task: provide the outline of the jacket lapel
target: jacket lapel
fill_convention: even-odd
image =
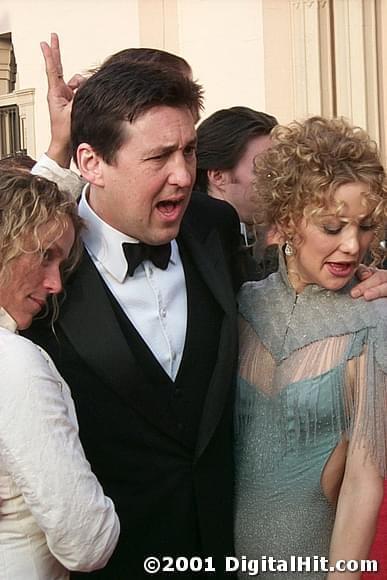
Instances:
[[[187,223],[183,223],[180,236],[189,249],[198,269],[204,280],[223,309],[225,314],[223,318],[219,341],[217,361],[207,393],[202,415],[195,454],[197,458],[202,454],[209,442],[222,416],[228,398],[233,387],[235,364],[237,348],[236,303],[229,272],[226,264],[220,239],[216,230],[212,230],[207,237],[201,238],[190,227]]]
[[[168,393],[163,382],[153,383],[142,371],[141,361],[137,361],[121,330],[103,282],[91,260],[85,251],[82,263],[67,290],[67,298],[62,308],[58,323],[72,345],[82,359],[110,389],[116,393],[124,402],[166,434],[181,441],[175,423],[170,419]],[[91,301],[88,296],[94,296]]]
[[[67,299],[63,305],[58,323],[79,355],[104,383],[139,414],[151,422],[160,430],[181,442],[176,426],[170,417],[168,394],[160,383],[154,384],[142,372],[142,366],[135,358],[122,332],[107,294],[105,285],[85,250],[82,263],[72,281],[67,288]],[[201,237],[193,231],[188,223],[184,223],[179,236],[188,249],[200,273],[225,313],[221,331],[217,362],[206,398],[198,438],[196,456],[200,455],[208,443],[221,417],[229,392],[234,359],[233,355],[236,351],[236,331],[235,298],[217,230],[213,230],[205,236]],[[87,298],[93,296],[92,301]]]
[[[204,239],[200,239],[196,232],[193,231],[189,225],[185,223],[181,228],[181,232],[178,239],[182,238],[187,247],[190,251],[192,258],[204,280],[225,312],[230,314],[235,308],[235,297],[232,288],[231,278],[226,266],[219,236],[216,230],[212,230]]]

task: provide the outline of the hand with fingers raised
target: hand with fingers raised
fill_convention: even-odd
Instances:
[[[55,33],[51,33],[50,45],[46,41],[40,44],[45,63],[48,86],[47,100],[49,109],[51,132],[51,139],[47,154],[52,159],[63,167],[69,167],[71,159],[71,111],[74,94],[81,84],[85,81],[85,77],[79,74],[74,75],[67,83],[64,80],[60,49],[58,35]]]

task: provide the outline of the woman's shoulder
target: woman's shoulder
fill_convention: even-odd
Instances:
[[[371,329],[377,329],[377,334],[383,335],[386,339],[386,346],[387,344],[387,298],[381,298],[370,301],[367,301],[363,298],[353,299],[349,296],[348,300],[352,303],[354,311],[359,312],[364,324],[364,328]]]
[[[370,333],[374,343],[376,361],[380,369],[387,375],[387,298],[381,298],[367,302],[367,307],[370,313],[370,321],[373,329]]]
[[[238,307],[241,314],[245,311],[250,312],[252,308],[253,312],[257,306],[261,309],[263,307],[268,306],[266,303],[270,295],[271,299],[278,293],[280,280],[280,274],[277,272],[262,280],[245,282],[241,287],[238,293],[237,298]]]
[[[40,374],[47,369],[49,365],[49,361],[38,346],[28,339],[18,334],[9,331],[0,327],[0,370],[1,382],[8,380],[28,377],[29,378],[33,377],[36,373]]]
[[[238,295],[238,300],[253,298],[260,295],[261,293],[266,292],[270,289],[274,289],[278,284],[279,277],[279,273],[276,272],[261,280],[257,281],[248,281],[243,284],[240,289]]]
[[[32,341],[25,337],[17,333],[11,331],[0,326],[0,353],[5,356],[11,356],[21,354],[21,353],[27,356],[34,356],[39,355],[39,349]]]
[[[379,298],[374,300],[366,302],[368,308],[370,312],[372,317],[374,318],[377,323],[386,324],[387,322],[387,298]]]

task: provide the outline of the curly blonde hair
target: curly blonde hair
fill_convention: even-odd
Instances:
[[[297,234],[297,226],[303,218],[317,215],[332,205],[336,205],[338,213],[342,207],[334,201],[334,194],[341,185],[356,182],[367,184],[369,191],[364,203],[372,209],[372,216],[376,226],[375,235],[370,247],[370,251],[375,263],[382,260],[383,252],[380,243],[384,236],[384,226],[387,213],[387,182],[385,172],[380,160],[376,144],[363,129],[350,125],[344,118],[328,119],[315,116],[303,122],[294,122],[286,126],[277,126],[271,133],[273,146],[264,153],[256,158],[254,188],[257,195],[259,207],[255,220],[258,225],[269,226],[275,224],[280,232],[289,240],[293,240]]]
[[[0,285],[4,286],[8,281],[10,262],[23,253],[38,253],[42,248],[40,227],[50,225],[48,235],[53,244],[65,231],[69,218],[75,229],[75,241],[71,251],[69,257],[63,265],[62,274],[67,275],[74,269],[80,258],[82,250],[82,245],[79,234],[82,226],[82,219],[78,216],[76,203],[70,195],[60,191],[55,183],[43,178],[18,170],[0,171]]]

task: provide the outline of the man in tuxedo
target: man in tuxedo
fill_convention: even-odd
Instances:
[[[36,324],[29,335],[52,355],[59,369],[71,387],[80,426],[80,436],[92,468],[116,506],[121,524],[121,537],[115,553],[105,569],[90,576],[118,580],[149,578],[143,563],[149,557],[201,556],[210,578],[232,577],[225,573],[223,556],[232,554],[232,514],[233,470],[232,435],[233,380],[237,347],[236,316],[231,265],[239,244],[239,220],[231,206],[203,195],[189,201],[196,171],[196,138],[194,123],[202,102],[201,88],[189,79],[148,64],[113,63],[94,74],[76,92],[72,112],[72,138],[74,155],[80,172],[87,181],[78,206],[86,225],[83,235],[85,250],[81,265],[66,285],[66,296],[53,334],[48,324]],[[199,578],[198,572],[174,572],[176,565],[160,560],[165,577]]]

